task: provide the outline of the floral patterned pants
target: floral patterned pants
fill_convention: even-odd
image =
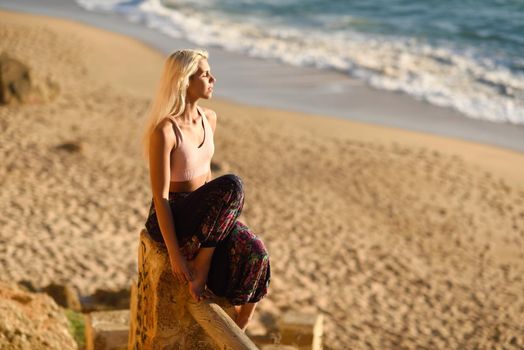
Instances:
[[[193,192],[169,192],[169,201],[174,220],[177,239],[182,253],[188,260],[192,260],[197,254],[200,247],[215,247],[208,277],[207,286],[215,295],[225,297],[234,305],[257,302],[267,294],[270,280],[270,266],[268,253],[263,243],[248,227],[237,220],[241,212],[244,201],[243,183],[237,175],[228,174],[219,177],[205,184]],[[151,237],[158,242],[164,242],[158,223],[153,201],[145,225]]]

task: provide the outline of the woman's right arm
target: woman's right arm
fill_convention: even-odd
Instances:
[[[170,153],[176,143],[176,138],[172,127],[170,123],[162,123],[155,128],[150,138],[149,156],[150,176],[154,204],[157,218],[163,238],[167,248],[173,272],[180,281],[185,280],[192,281],[192,276],[185,259],[180,252],[175,232],[174,220],[169,203],[170,167]]]

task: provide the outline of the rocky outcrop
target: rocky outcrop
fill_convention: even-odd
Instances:
[[[31,350],[58,349],[65,350],[78,348],[69,330],[68,320],[63,312],[49,296],[44,294],[35,294],[24,291],[18,286],[0,282],[0,349],[33,349]]]
[[[62,284],[52,283],[43,288],[36,288],[31,281],[26,280],[18,281],[18,285],[26,291],[35,293],[39,292],[48,294],[60,306],[74,311],[87,313],[95,311],[103,311],[129,309],[130,295],[130,286],[112,290],[108,289],[97,289],[93,294],[81,296],[76,292],[75,288],[68,284]]]
[[[71,286],[66,284],[66,285],[51,283],[41,291],[44,292],[53,298],[56,303],[61,306],[78,312],[81,311],[81,306],[78,295],[74,288]]]
[[[130,287],[123,288],[114,290],[98,289],[92,295],[86,296],[82,298],[82,308],[83,312],[103,311],[116,310],[129,309],[130,301]]]
[[[4,52],[0,54],[0,105],[5,105],[30,104],[41,103],[52,100],[58,96],[60,89],[57,83],[48,76],[46,77],[37,75],[36,79],[32,74],[29,66],[17,59],[12,57],[8,53]]]
[[[29,98],[31,90],[31,81],[29,69],[25,64],[11,57],[5,53],[1,53],[0,56],[0,104],[4,104],[21,103],[26,102]]]

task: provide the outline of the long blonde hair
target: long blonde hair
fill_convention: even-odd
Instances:
[[[145,130],[142,140],[144,156],[147,161],[149,154],[149,149],[150,137],[155,128],[164,117],[169,116],[176,117],[180,115],[184,112],[186,95],[190,76],[196,72],[201,59],[208,59],[209,54],[206,50],[192,49],[185,49],[176,51],[169,56],[164,63],[163,69],[156,92],[150,106],[146,121]]]

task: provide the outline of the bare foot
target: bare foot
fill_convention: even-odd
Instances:
[[[200,301],[208,297],[209,297],[210,293],[206,293],[206,284],[211,261],[212,255],[214,251],[214,248],[201,248],[194,260],[188,261],[189,267],[191,269],[193,276],[193,280],[189,282],[189,291],[191,295],[196,301]]]
[[[189,282],[189,291],[191,295],[196,301],[200,301],[205,291],[205,289],[207,278],[204,274],[202,268],[197,265],[193,260],[188,262],[190,268],[192,272],[193,280]]]

